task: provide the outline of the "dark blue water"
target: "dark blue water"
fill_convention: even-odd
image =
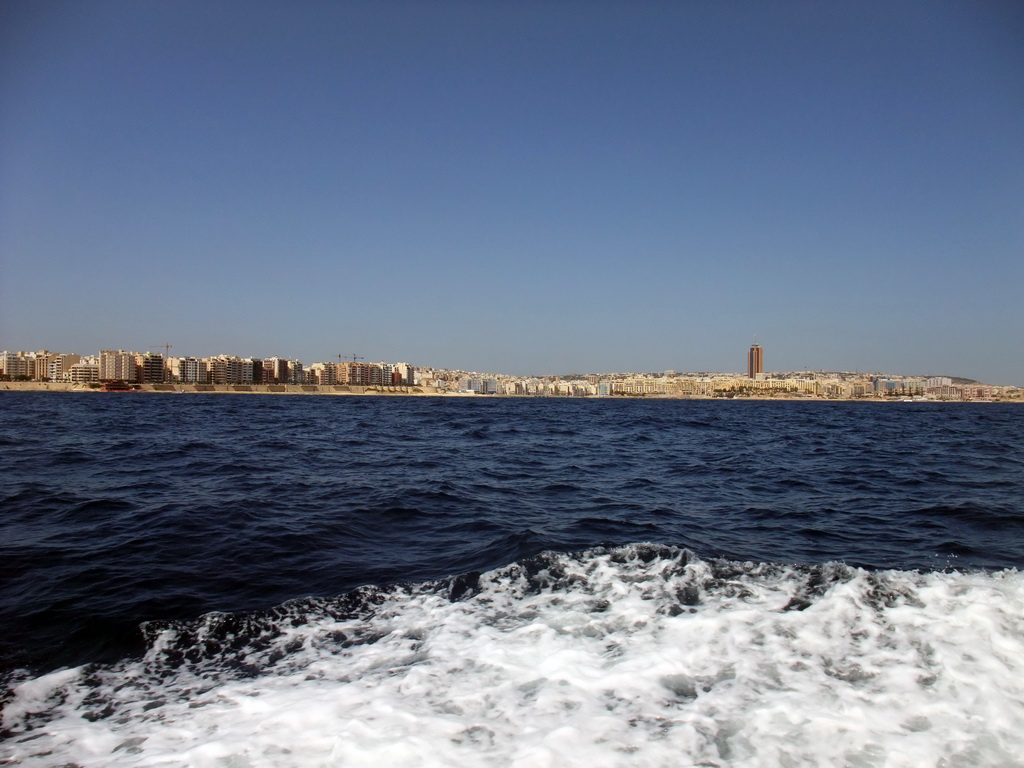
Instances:
[[[1012,405],[401,398],[106,394],[4,393],[0,400],[0,627],[0,668],[47,669],[130,657],[143,651],[143,621],[193,620],[210,611],[253,613],[305,595],[338,596],[362,585],[428,581],[522,561],[545,550],[568,552],[646,541],[685,547],[701,557],[771,563],[817,564],[838,561],[871,569],[997,569],[1024,565],[1024,408]]]

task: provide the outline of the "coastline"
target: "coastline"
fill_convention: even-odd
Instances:
[[[552,399],[534,395],[483,395],[471,392],[450,392],[427,386],[298,385],[294,384],[273,385],[263,384],[240,385],[234,384],[138,384],[129,392],[106,392],[84,383],[22,381],[16,382],[0,382],[0,392],[16,391],[27,392],[67,392],[117,394],[186,394],[277,395],[447,397],[483,399],[501,398]],[[841,402],[903,403],[908,401],[900,397],[864,397],[850,398],[781,395],[777,396],[746,395],[741,397],[727,398],[696,395],[659,395],[644,396],[599,396],[571,398],[597,400],[722,400],[745,401]],[[1022,403],[1021,398],[956,400],[914,399],[911,403]]]
[[[254,394],[291,395],[328,395],[415,396],[458,395],[459,393],[438,392],[434,387],[408,386],[312,385],[286,384],[282,385],[188,384],[144,384],[132,385],[132,391],[111,393],[83,383],[47,382],[0,382],[0,392],[7,391],[78,392],[112,394]]]

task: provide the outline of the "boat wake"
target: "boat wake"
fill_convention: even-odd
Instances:
[[[990,572],[867,571],[833,563],[812,567],[702,559],[683,549],[642,544],[570,554],[546,553],[486,573],[387,588],[366,587],[333,599],[304,599],[251,615],[209,614],[194,622],[145,624],[146,655],[107,666],[90,665],[12,681],[4,697],[1,760],[23,766],[262,766],[300,765],[532,766],[789,765],[969,766],[1018,764],[1024,743],[1024,576],[1013,570]]]

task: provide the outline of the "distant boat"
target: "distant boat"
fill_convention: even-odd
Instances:
[[[122,381],[107,381],[102,384],[101,391],[106,392],[130,392],[135,391],[135,387],[132,385]]]

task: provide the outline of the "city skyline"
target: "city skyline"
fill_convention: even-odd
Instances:
[[[261,368],[274,371],[263,383],[319,383],[303,380],[303,372],[316,371],[319,378],[325,368],[330,370],[328,383],[335,383],[333,370],[356,371],[340,378],[360,384],[386,384],[393,370],[404,385],[412,384],[414,372],[420,370],[512,378],[631,377],[730,377],[759,381],[797,376],[860,378],[939,379],[1014,389],[1017,385],[939,371],[913,372],[901,369],[862,370],[841,368],[831,369],[764,369],[764,348],[755,342],[747,350],[746,371],[695,367],[685,370],[668,369],[657,371],[614,369],[574,371],[518,372],[432,365],[422,361],[412,364],[406,361],[369,360],[356,354],[321,357],[311,363],[294,356],[266,356],[223,353],[212,355],[170,354],[173,344],[158,345],[145,351],[117,348],[101,349],[96,355],[64,350],[0,350],[0,375],[10,379],[12,369],[24,379],[61,381],[67,378],[52,373],[67,366],[91,365],[97,370],[85,378],[74,377],[75,381],[132,380],[151,382],[169,381],[205,383],[214,377],[210,366],[220,366],[222,379],[232,367],[248,365],[249,375],[244,381],[259,380]],[[371,379],[370,368],[384,368],[383,378]],[[191,373],[184,374],[185,365]]]
[[[349,3],[88,3],[12,0],[0,10],[0,348],[100,350],[113,343],[142,351],[167,344],[197,356],[278,352],[309,361],[350,353],[490,372],[742,370],[738,355],[754,334],[768,345],[773,370],[916,370],[1023,387],[1024,233],[1024,5],[998,2],[710,3],[409,4]]]
[[[600,373],[535,376],[471,372],[398,363],[366,363],[354,353],[347,362],[338,354],[338,363],[321,361],[307,366],[300,360],[276,357],[263,359],[222,355],[211,358],[179,357],[164,358],[161,353],[103,349],[98,356],[50,353],[44,350],[33,353],[0,352],[0,390],[115,391],[330,395],[398,394],[405,395],[490,395],[536,397],[625,397],[864,400],[1021,402],[1024,389],[940,376],[915,376],[845,372],[765,372],[757,370],[763,360],[759,344],[748,349],[748,374],[713,372]]]

